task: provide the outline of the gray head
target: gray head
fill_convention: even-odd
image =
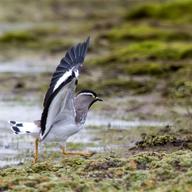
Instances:
[[[75,98],[74,102],[75,106],[76,114],[76,122],[86,121],[85,120],[86,116],[88,111],[93,104],[98,101],[102,101],[103,100],[99,98],[96,93],[90,90],[84,90],[80,92],[79,92]]]

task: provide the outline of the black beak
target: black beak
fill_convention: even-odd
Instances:
[[[102,101],[104,100],[98,97],[96,97],[95,100],[98,101]]]

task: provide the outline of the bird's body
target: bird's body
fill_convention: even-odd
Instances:
[[[47,137],[46,140],[57,142],[62,142],[60,141],[64,142],[71,136],[80,131],[83,127],[83,125],[78,125],[74,123],[69,122],[64,119],[60,121],[56,123],[55,123]]]
[[[89,42],[89,37],[84,43],[80,43],[68,50],[53,74],[49,88],[45,96],[44,103],[44,107],[40,121],[36,121],[29,123],[19,123],[15,121],[10,121],[11,127],[15,134],[29,134],[35,136],[36,140],[45,141],[54,141],[65,142],[72,135],[78,132],[82,129],[86,119],[88,111],[92,104],[96,102],[101,100],[97,96],[93,91],[87,90],[82,91],[75,96],[75,90],[80,70],[82,66],[87,50]]]

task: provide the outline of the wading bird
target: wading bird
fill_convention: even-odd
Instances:
[[[44,108],[42,113],[41,120],[36,121],[32,122],[23,122],[9,121],[12,129],[15,134],[27,134],[31,135],[35,137],[34,162],[35,164],[38,159],[38,143],[47,140],[51,140],[65,143],[68,138],[82,129],[86,119],[88,111],[93,104],[97,101],[102,101],[102,99],[98,98],[96,93],[90,90],[84,90],[80,92],[75,96],[75,90],[80,70],[83,64],[85,56],[86,55],[89,43],[89,37],[85,42],[77,44],[68,50],[53,74],[47,93],[45,95],[43,106]],[[68,155],[79,155],[88,156],[92,153],[78,152],[67,152],[65,146],[66,145],[62,145],[62,150],[63,154]]]

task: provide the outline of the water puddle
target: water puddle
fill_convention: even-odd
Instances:
[[[35,25],[31,23],[0,23],[0,34],[1,34],[8,31],[13,31],[18,30],[29,29]]]
[[[26,58],[16,59],[8,61],[0,61],[0,73],[9,73],[26,74],[31,74],[35,73],[35,74],[39,73],[48,72],[53,72],[56,64],[59,61],[56,61],[47,57],[44,58]]]
[[[121,129],[125,129],[137,127],[144,127],[148,126],[153,127],[160,126],[164,126],[170,123],[168,122],[155,121],[141,120],[136,120],[128,121],[117,119],[115,119],[107,117],[96,116],[95,114],[90,113],[88,116],[88,118],[86,124],[88,126],[103,126],[112,128]]]

